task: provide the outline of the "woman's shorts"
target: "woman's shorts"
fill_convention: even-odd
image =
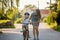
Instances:
[[[32,25],[38,27],[39,25],[38,21],[37,23],[32,22]]]

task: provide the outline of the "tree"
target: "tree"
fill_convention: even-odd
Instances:
[[[56,22],[57,20],[57,25],[60,25],[60,10],[56,13],[58,13],[57,15]]]
[[[16,0],[16,4],[18,8],[19,5],[19,0]]]
[[[52,4],[48,7],[46,8],[49,8],[50,14],[48,17],[48,18],[50,22],[48,23],[52,24],[50,23],[55,23],[57,15],[57,3],[54,3]],[[50,17],[49,18],[49,16],[50,16]]]
[[[32,8],[38,8],[34,5],[28,4],[30,5],[25,5],[25,8],[31,9]]]
[[[36,8],[34,9],[38,8],[34,5],[28,4],[30,5],[25,5],[23,10],[20,12],[24,13],[26,11],[31,11],[31,9]]]
[[[6,13],[8,18],[12,20],[13,19],[13,15],[14,17],[18,12],[16,7],[12,6],[12,8],[10,7],[7,11]]]

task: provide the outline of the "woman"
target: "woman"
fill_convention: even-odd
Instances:
[[[39,33],[38,28],[41,16],[40,14],[40,10],[38,9],[37,9],[32,13],[30,18],[33,26],[33,28],[34,40],[36,40],[36,37],[35,36],[37,36],[37,40],[39,40],[39,36],[38,38]],[[35,35],[35,34],[36,34],[37,35]]]

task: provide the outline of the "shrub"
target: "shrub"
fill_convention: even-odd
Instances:
[[[15,26],[0,26],[0,28],[15,28]]]
[[[53,14],[50,14],[47,18],[47,22],[50,26],[52,15]]]
[[[12,21],[10,20],[0,20],[0,28],[15,28],[15,27]]]
[[[60,25],[58,26],[53,27],[54,30],[59,31],[60,31]]]

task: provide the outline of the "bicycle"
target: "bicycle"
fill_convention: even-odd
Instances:
[[[28,35],[29,37],[28,31],[28,27],[27,26],[23,26],[23,29],[24,33],[23,31],[24,40],[28,40]]]

